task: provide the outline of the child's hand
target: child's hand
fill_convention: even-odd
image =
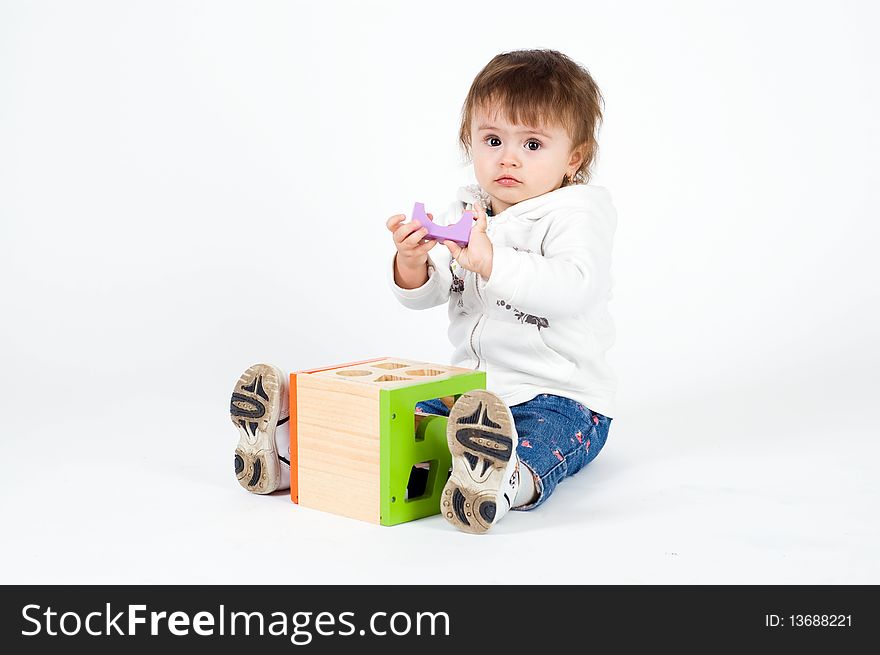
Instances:
[[[443,245],[447,247],[453,258],[465,269],[476,273],[488,280],[492,272],[493,246],[486,233],[487,225],[487,217],[484,209],[479,203],[475,203],[473,210],[477,219],[471,230],[468,246],[463,248],[454,242],[447,240],[443,241]]]
[[[434,240],[422,240],[427,231],[417,220],[403,225],[406,215],[400,214],[390,217],[386,223],[386,227],[392,232],[392,237],[398,252],[396,257],[398,269],[408,271],[423,270],[427,264],[427,253],[439,243]],[[433,214],[427,213],[428,218],[433,220]]]

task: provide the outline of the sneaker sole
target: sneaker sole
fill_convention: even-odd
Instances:
[[[444,488],[441,503],[441,512],[446,520],[460,530],[477,534],[485,533],[494,523],[498,493],[505,481],[513,472],[515,448],[514,437],[516,433],[511,413],[507,405],[493,394],[477,390],[461,396],[452,409],[448,420],[447,439],[452,458],[452,472]],[[514,499],[507,497],[507,501],[511,506]]]
[[[280,486],[281,475],[277,449],[275,443],[275,433],[281,407],[281,393],[283,389],[282,372],[274,366],[258,364],[248,368],[240,377],[235,385],[230,403],[230,416],[240,435],[239,443],[235,450],[235,474],[241,486],[252,493],[265,494],[273,492]]]

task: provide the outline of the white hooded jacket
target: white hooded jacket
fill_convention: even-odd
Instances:
[[[572,185],[520,202],[488,219],[487,234],[493,245],[493,263],[489,281],[460,267],[442,244],[432,249],[428,259],[428,281],[418,289],[404,290],[394,283],[393,257],[389,272],[391,288],[402,305],[414,309],[426,309],[448,302],[448,336],[454,348],[451,365],[487,371],[487,386],[511,407],[545,393],[568,397],[609,418],[615,415],[616,377],[606,361],[606,353],[615,340],[615,326],[607,308],[612,288],[611,255],[617,215],[606,188],[590,185]],[[453,224],[485,194],[476,186],[460,188],[455,202],[435,222],[441,225]]]

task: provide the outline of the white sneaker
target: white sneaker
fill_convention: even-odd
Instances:
[[[447,427],[447,439],[452,456],[452,473],[444,488],[441,500],[441,514],[453,525],[464,532],[484,533],[501,519],[513,505],[519,485],[519,462],[515,452],[518,438],[510,408],[496,395],[486,390],[474,390],[461,396],[451,410]]]
[[[290,472],[289,449],[289,402],[287,377],[279,368],[267,364],[255,364],[247,369],[235,384],[230,403],[230,415],[240,434],[239,443],[235,451],[235,470],[238,481],[246,490],[259,494],[267,494],[280,489],[289,488]]]

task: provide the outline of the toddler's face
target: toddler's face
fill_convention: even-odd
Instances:
[[[493,213],[497,214],[514,204],[559,188],[565,175],[576,171],[582,160],[580,152],[571,153],[572,143],[566,129],[557,125],[528,126],[510,123],[498,112],[491,113],[483,109],[475,112],[471,124],[472,157],[478,183],[491,196]]]

